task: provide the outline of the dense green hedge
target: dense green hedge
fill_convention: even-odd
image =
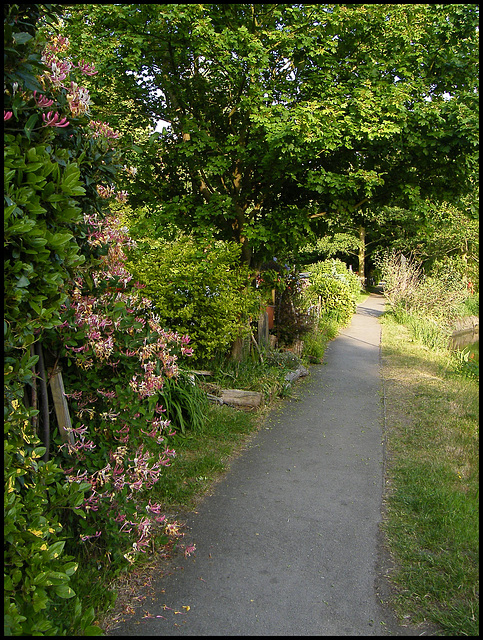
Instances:
[[[145,286],[143,293],[154,302],[156,312],[166,326],[187,334],[191,337],[195,360],[199,362],[226,352],[237,337],[247,330],[250,316],[257,316],[259,308],[259,297],[250,285],[250,273],[246,267],[240,265],[240,247],[236,243],[201,240],[185,236],[173,241],[155,241],[140,243],[139,248],[131,253],[128,265],[136,279]]]
[[[46,420],[39,410],[40,379],[47,381],[39,366],[39,345],[44,342],[46,332],[61,324],[72,281],[82,268],[86,271],[98,261],[99,249],[88,246],[86,217],[100,210],[97,185],[111,186],[117,170],[117,152],[105,136],[94,139],[87,114],[88,97],[73,80],[79,80],[79,67],[64,59],[66,42],[63,38],[44,39],[38,27],[55,24],[62,5],[5,5],[4,16],[4,189],[5,199],[4,222],[4,481],[4,635],[65,635],[81,631],[88,636],[101,632],[93,623],[94,609],[83,607],[70,585],[79,563],[65,551],[67,541],[72,535],[65,526],[66,514],[74,521],[82,518],[80,507],[92,485],[88,482],[68,480],[54,447],[55,422],[52,416],[52,434],[45,433]],[[66,72],[62,78],[54,75],[61,69]]]

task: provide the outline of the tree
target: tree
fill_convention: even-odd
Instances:
[[[171,220],[191,231],[208,227],[220,238],[239,241],[245,262],[260,264],[264,258],[304,244],[311,232],[319,234],[330,224],[352,225],[365,235],[370,211],[389,205],[407,208],[431,194],[451,201],[468,190],[470,178],[476,172],[477,130],[477,37],[478,5],[273,5],[231,4],[215,5],[169,4],[165,5],[77,5],[68,9],[66,24],[72,39],[96,52],[98,63],[109,69],[115,93],[133,99],[144,115],[171,123],[150,154],[149,198],[158,202],[156,214],[162,221]],[[102,56],[101,45],[110,55]]]

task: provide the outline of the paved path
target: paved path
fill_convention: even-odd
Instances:
[[[398,627],[387,610],[382,609],[375,589],[378,559],[378,525],[380,521],[383,483],[383,426],[380,371],[380,326],[377,318],[384,309],[384,297],[374,293],[357,311],[350,326],[328,346],[323,365],[311,366],[310,376],[295,386],[299,399],[283,402],[241,456],[235,460],[228,474],[188,519],[190,537],[198,547],[194,556],[177,560],[174,572],[158,581],[154,601],[150,597],[136,615],[111,631],[110,635],[182,636],[195,635],[317,635],[321,636],[416,635]],[[143,610],[165,618],[143,618]]]

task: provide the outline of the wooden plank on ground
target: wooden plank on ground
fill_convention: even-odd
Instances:
[[[234,389],[221,390],[221,399],[223,403],[238,407],[260,407],[262,400],[262,394],[258,392]]]

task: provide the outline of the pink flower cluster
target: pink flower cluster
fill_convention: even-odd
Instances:
[[[155,523],[164,523],[167,517],[161,514],[161,505],[149,501],[145,508],[146,512],[155,515],[154,519],[136,514],[135,518],[128,519],[122,511],[122,507],[119,500],[120,494],[126,486],[130,492],[122,499],[126,501],[134,501],[134,495],[142,491],[152,488],[160,479],[163,467],[169,466],[169,458],[175,457],[175,452],[166,448],[159,456],[154,465],[150,462],[152,455],[141,446],[136,451],[134,455],[128,456],[126,447],[122,446],[110,453],[110,462],[104,467],[90,476],[87,471],[72,476],[73,467],[66,471],[66,480],[70,483],[79,483],[86,482],[91,485],[90,493],[77,508],[87,512],[91,511],[97,512],[103,502],[117,515],[112,519],[120,525],[119,531],[125,533],[135,532],[137,539],[133,546],[136,551],[144,552],[150,541],[153,528]],[[103,531],[98,531],[93,535],[80,536],[83,542],[100,536]],[[104,490],[105,485],[110,488]]]
[[[90,98],[87,88],[79,86],[76,82],[72,81],[68,85],[68,81],[73,70],[77,68],[85,75],[91,76],[97,73],[93,65],[89,65],[83,59],[77,66],[69,59],[60,59],[58,54],[63,53],[69,48],[69,40],[62,36],[55,36],[43,51],[42,61],[48,69],[40,79],[44,87],[49,85],[55,89],[65,89],[71,115],[75,117],[89,112]],[[46,118],[43,114],[44,126],[66,127],[69,123],[66,117],[62,119],[58,113],[49,112]],[[37,96],[37,92],[33,92],[37,107],[43,108],[52,106],[54,101],[42,95]]]
[[[84,75],[91,76],[95,75],[98,73],[94,66],[95,65],[90,65],[83,60],[85,59],[82,59],[78,65],[78,67]]]
[[[103,199],[108,199],[115,196],[117,202],[122,203],[127,202],[128,192],[126,191],[122,191],[116,192],[113,186],[107,187],[102,186],[104,185],[97,185],[97,191],[99,196]]]
[[[74,67],[72,63],[68,60],[59,60],[55,52],[48,49],[46,49],[42,57],[42,61],[48,68],[48,70],[43,77],[44,82],[47,81],[51,83],[54,87],[63,87],[63,83],[67,78]]]
[[[44,126],[62,127],[66,127],[70,124],[65,117],[61,119],[57,112],[49,112],[46,114],[42,114],[42,118],[44,122]]]
[[[35,100],[38,107],[45,108],[52,106],[55,102],[51,99],[46,98],[44,95],[40,94],[37,97],[37,91],[34,91],[33,95]]]
[[[88,242],[91,246],[107,246],[108,250],[91,276],[95,284],[114,283],[101,294],[83,293],[83,278],[79,275],[73,283],[70,303],[74,320],[63,322],[57,329],[67,333],[82,331],[86,341],[79,346],[66,345],[66,350],[82,370],[107,364],[115,367],[121,358],[129,358],[137,371],[126,384],[137,395],[137,407],[161,390],[166,377],[176,377],[178,369],[176,350],[190,356],[189,337],[165,330],[152,309],[152,302],[142,295],[142,287],[136,285],[125,265],[126,257],[122,249],[134,245],[119,219],[112,216],[102,220],[96,215],[85,215],[84,220],[89,229]],[[112,446],[103,467],[94,473],[71,469],[66,472],[68,482],[89,482],[90,489],[78,509],[107,517],[119,526],[119,532],[136,538],[131,548],[124,556],[129,562],[133,562],[137,553],[145,551],[154,533],[153,526],[165,522],[165,516],[160,513],[161,507],[148,501],[143,514],[138,513],[143,493],[150,490],[160,479],[177,453],[166,445],[166,436],[174,435],[170,430],[170,421],[161,417],[165,411],[160,404],[151,405],[150,416],[146,415],[144,428],[139,426],[140,414],[134,406],[121,402],[115,389],[100,385],[94,393],[74,391],[65,395],[76,403],[76,417],[83,423],[71,429],[75,443],[62,445],[63,449],[84,467],[86,458],[97,449],[89,434],[108,433]],[[127,323],[125,314],[118,316],[108,313],[120,302],[131,320]],[[91,535],[82,535],[81,542],[93,542],[101,536],[102,531],[97,530]],[[174,536],[181,536],[175,523],[166,525],[166,532]],[[153,443],[156,449],[155,455],[147,449],[146,443]]]
[[[94,138],[103,137],[110,140],[117,139],[120,137],[120,132],[116,131],[109,127],[109,125],[104,122],[96,121],[90,121],[89,126],[93,132],[92,135]]]

